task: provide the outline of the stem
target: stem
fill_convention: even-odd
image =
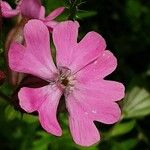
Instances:
[[[69,7],[70,14],[68,18],[68,20],[73,20],[74,21],[76,17],[77,10],[78,0],[72,0],[70,1],[71,5],[70,3],[70,9]]]

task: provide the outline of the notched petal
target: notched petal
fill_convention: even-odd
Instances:
[[[97,143],[100,139],[100,135],[94,124],[93,120],[92,119],[87,113],[82,105],[79,101],[79,99],[77,99],[72,95],[71,95],[66,98],[67,107],[69,114],[69,124],[71,133],[73,137],[73,140],[78,144],[82,146],[90,146]]]

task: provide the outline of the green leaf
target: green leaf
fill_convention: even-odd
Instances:
[[[23,116],[22,120],[28,123],[37,123],[38,121],[38,120],[37,116],[35,116],[28,114],[23,114]]]
[[[63,6],[63,1],[59,0],[61,1],[51,0],[44,0],[43,3],[46,9],[47,14],[48,14],[56,8],[59,7]]]
[[[78,11],[76,16],[77,16],[78,19],[81,19],[95,16],[96,14],[97,16],[97,12],[95,11]]]
[[[80,146],[79,150],[98,150],[100,149],[96,146],[92,146],[90,147],[85,147],[87,148],[81,147]]]
[[[133,129],[135,125],[135,121],[133,121],[135,120],[123,123],[119,123],[114,126],[113,127],[108,134],[109,137],[119,136],[125,134],[129,132]]]
[[[115,141],[112,146],[111,150],[133,150],[133,149],[136,145],[138,142],[138,140],[136,139],[126,139],[128,140],[124,140],[121,142],[117,142]]]
[[[141,117],[142,117],[150,114],[150,94],[148,90],[142,87],[141,87],[136,86],[132,88],[131,91],[129,91],[126,97],[123,102],[123,110],[124,116],[122,117],[126,118]]]
[[[140,17],[141,13],[142,13],[142,9],[143,9],[141,4],[139,0],[128,0],[126,4],[126,11],[129,17],[136,18]]]
[[[21,118],[21,113],[16,111],[11,105],[8,105],[5,110],[5,118],[9,121],[14,120],[16,118]]]
[[[68,0],[63,0],[64,5],[67,7],[71,6],[70,5],[70,1]]]

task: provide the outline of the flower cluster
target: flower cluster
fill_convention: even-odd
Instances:
[[[62,130],[58,122],[56,112],[57,114],[57,109],[61,96],[64,94],[67,111],[68,109],[70,131],[73,137],[73,140],[78,144],[82,146],[89,146],[96,143],[100,140],[100,135],[93,121],[98,121],[105,124],[112,124],[120,120],[121,111],[116,101],[121,100],[124,96],[124,85],[115,81],[105,80],[104,78],[115,70],[117,65],[117,61],[114,55],[108,50],[106,50],[106,43],[103,37],[99,34],[93,31],[87,33],[83,39],[79,42],[77,42],[79,23],[75,21],[69,21],[60,22],[53,26],[53,30],[50,32],[49,27],[52,27],[51,21],[62,12],[63,7],[57,9],[48,16],[49,17],[44,18],[44,9],[39,0],[30,0],[30,2],[26,0],[21,0],[15,10],[12,10],[6,2],[2,2],[2,10],[4,16],[9,17],[20,14],[24,16],[32,18],[26,24],[23,30],[23,34],[25,41],[23,44],[13,41],[10,46],[8,55],[10,68],[17,72],[34,75],[48,82],[48,85],[37,88],[22,87],[18,93],[19,103],[22,109],[29,113],[37,111],[38,112],[39,120],[43,128],[49,133],[57,136],[61,136]],[[50,43],[53,39],[56,50],[56,61],[54,62],[51,52]],[[35,4],[34,7],[27,7],[26,3],[30,3]],[[52,34],[52,39],[50,41],[50,34]]]

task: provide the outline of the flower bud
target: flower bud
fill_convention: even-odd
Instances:
[[[8,34],[5,44],[5,54],[7,62],[8,64],[8,51],[10,46],[13,41],[15,41],[22,44],[23,42],[24,44],[23,31],[24,25],[25,25],[28,20],[29,19],[23,18],[18,18],[18,22],[15,27],[11,29],[11,30]],[[8,79],[11,84],[14,85],[14,86],[19,84],[23,78],[24,76],[24,74],[13,71],[8,67]]]

